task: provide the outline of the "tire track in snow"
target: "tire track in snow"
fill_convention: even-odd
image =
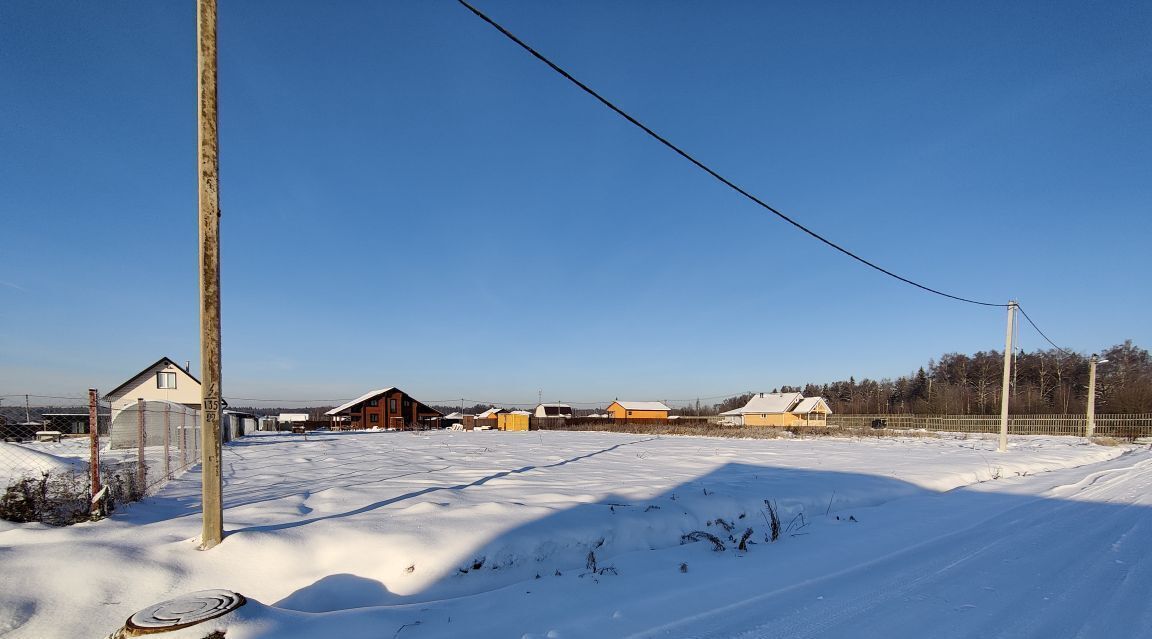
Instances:
[[[1069,493],[1074,500],[1036,497],[964,529],[945,533],[900,551],[840,571],[746,599],[709,612],[679,620],[635,636],[722,637],[868,637],[933,636],[1045,636],[1147,636],[1149,612],[1145,594],[1152,588],[1152,568],[1142,549],[1152,545],[1152,532],[1144,522],[1148,518],[1149,490],[1152,486],[1152,457],[1128,466],[1093,472],[1077,483],[1052,489],[1048,494]]]

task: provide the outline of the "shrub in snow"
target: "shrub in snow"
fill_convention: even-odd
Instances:
[[[717,552],[725,551],[726,545],[716,536],[710,533],[703,531],[695,531],[681,536],[681,545],[691,542],[697,542],[705,539],[709,541],[713,544],[713,550]]]
[[[739,542],[738,546],[738,550],[746,552],[749,538],[753,535],[753,528],[748,528],[743,534]]]
[[[0,496],[0,519],[21,523],[39,522],[55,526],[64,526],[92,519],[91,486],[88,474],[70,471],[47,470],[36,476],[26,476],[13,481]],[[113,465],[101,465],[104,488],[102,502],[103,510],[112,511],[117,504],[140,500],[145,496],[145,487],[139,484],[136,462]]]
[[[769,525],[770,531],[770,537],[769,541],[774,542],[779,538],[781,528],[781,524],[775,503],[765,499],[764,504],[766,505],[768,514],[765,519]]]
[[[89,520],[89,485],[86,476],[70,472],[59,472],[43,471],[39,477],[23,477],[10,484],[0,498],[0,518],[20,523],[39,522],[59,526]]]

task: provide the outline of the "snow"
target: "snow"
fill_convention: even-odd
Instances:
[[[812,412],[821,407],[827,412],[832,412],[822,397],[809,397],[801,400],[790,412],[797,414],[804,414]]]
[[[802,394],[798,393],[759,393],[751,398],[744,407],[720,413],[724,415],[738,415],[751,413],[755,414],[780,413],[785,413],[804,398]]]
[[[59,442],[49,442],[45,443],[31,442],[23,444],[0,442],[0,481],[3,488],[24,477],[38,478],[44,473],[75,473],[84,474],[88,472],[88,463],[71,455],[60,455],[65,451],[71,451],[74,447],[63,443],[81,441],[76,439],[70,439]],[[83,444],[87,447],[88,441],[83,439]]]
[[[249,598],[245,607],[204,625],[156,636],[200,638],[219,627],[231,639],[317,637],[595,637],[1034,636],[1143,636],[1152,618],[1145,594],[1152,586],[1152,565],[1145,552],[1152,540],[1152,452],[1134,447],[1102,447],[1077,438],[1013,437],[1008,452],[997,454],[995,437],[963,436],[851,439],[742,440],[577,432],[438,432],[321,433],[307,439],[271,433],[250,436],[224,446],[226,539],[211,551],[199,551],[199,475],[193,471],[170,483],[159,495],[121,510],[107,520],[61,528],[0,522],[0,635],[17,638],[96,636],[116,630],[132,612],[200,589],[231,589]],[[710,542],[681,544],[681,536],[694,530],[715,534],[727,548],[715,553]],[[778,509],[784,534],[769,542],[767,499]],[[753,527],[747,552],[732,542]]]

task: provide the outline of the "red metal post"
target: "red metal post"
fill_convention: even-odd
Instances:
[[[98,394],[96,389],[89,389],[89,419],[90,441],[90,480],[91,496],[94,500],[101,489],[99,454]]]

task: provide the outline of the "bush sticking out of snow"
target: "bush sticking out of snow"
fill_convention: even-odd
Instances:
[[[41,522],[58,527],[90,519],[89,486],[86,476],[68,472],[43,471],[39,477],[23,477],[11,483],[0,498],[0,518],[18,523]]]
[[[0,496],[0,519],[20,523],[39,522],[55,526],[65,526],[98,518],[115,509],[116,505],[141,500],[145,495],[145,487],[140,485],[136,462],[125,462],[114,465],[101,465],[104,482],[100,507],[91,503],[91,485],[88,473],[76,470],[58,469],[42,470],[39,475],[28,475],[13,480]]]
[[[769,541],[774,542],[778,540],[781,528],[781,524],[775,503],[765,499],[764,502],[767,508],[767,514],[764,518],[769,525],[770,533]]]
[[[754,532],[752,528],[747,528],[741,537],[738,546],[738,550],[742,552],[747,552],[748,548],[747,547],[748,541]]]
[[[716,536],[705,531],[694,531],[681,536],[681,545],[692,542],[697,542],[705,539],[709,541],[713,544],[713,551],[720,552],[726,550],[725,544]]]

